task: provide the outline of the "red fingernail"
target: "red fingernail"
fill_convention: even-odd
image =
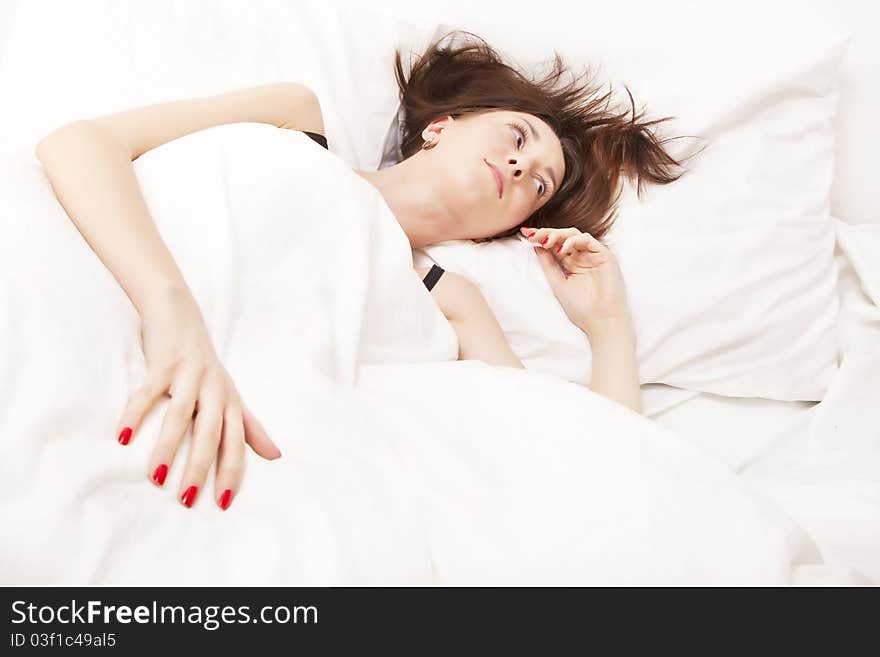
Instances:
[[[528,239],[529,238],[536,234],[536,231],[527,234]]]
[[[167,475],[168,470],[168,466],[165,464],[160,464],[156,469],[153,474],[153,481],[160,486],[163,485]]]
[[[541,243],[542,245],[546,243],[548,241],[549,237],[549,234]]]
[[[127,445],[131,437],[132,433],[132,429],[126,426],[120,433],[118,437],[118,442],[123,445]]]
[[[562,246],[561,244],[559,248],[558,248],[556,253],[558,253],[562,250]]]
[[[194,502],[196,496],[198,491],[198,486],[191,485],[184,493],[181,497],[181,500],[186,507],[191,507]]]
[[[231,502],[232,494],[231,489],[226,489],[221,496],[219,503],[220,507],[224,510],[226,510]]]

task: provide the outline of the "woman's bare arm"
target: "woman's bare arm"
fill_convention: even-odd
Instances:
[[[524,368],[522,363],[512,350],[497,320],[479,289],[468,279],[446,271],[431,291],[442,311],[456,331],[459,339],[460,359],[475,359],[494,365]],[[589,336],[592,352],[592,371],[590,389],[637,412],[642,413],[634,328],[631,322],[621,322],[594,328]],[[416,268],[423,279],[429,268]]]
[[[73,126],[83,123],[98,123],[125,149],[132,161],[144,153],[164,143],[197,131],[220,125],[242,122],[266,123],[282,128],[308,131],[324,134],[324,127],[318,99],[308,87],[294,82],[279,82],[238,89],[217,95],[183,99],[148,105],[85,120],[75,121],[59,128],[48,135],[37,146],[37,157],[41,160],[40,151],[54,140],[55,136]]]
[[[41,162],[59,201],[86,241],[123,288],[140,314],[169,297],[189,297],[190,293],[149,212],[135,177],[132,162],[143,153],[169,141],[212,126],[238,122],[264,122],[278,126],[323,133],[320,107],[316,97],[307,87],[293,83],[279,83],[238,90],[216,96],[175,101],[143,107],[65,125],[46,136],[36,147],[36,155]]]
[[[473,359],[482,361],[490,365],[524,369],[523,365],[511,348],[495,316],[478,287],[463,276],[446,271],[430,291],[446,317],[455,330],[459,340],[459,360]],[[420,277],[424,277],[430,269],[425,268],[417,268]]]
[[[245,442],[264,458],[277,458],[281,453],[242,401],[216,353],[194,297],[153,221],[135,176],[132,161],[145,152],[164,143],[210,126],[240,122],[261,122],[324,134],[320,108],[315,95],[301,84],[281,83],[248,88],[215,96],[162,103],[68,124],[47,135],[35,149],[57,198],[80,233],[127,294],[141,317],[141,337],[147,368],[145,382],[130,397],[115,430],[123,446],[132,439],[149,410],[165,394],[171,398],[146,474],[156,485],[163,485],[179,444],[191,422],[195,424],[188,459],[180,484],[180,500],[191,507],[213,463],[216,459],[215,499],[224,510],[238,490],[242,476]]]

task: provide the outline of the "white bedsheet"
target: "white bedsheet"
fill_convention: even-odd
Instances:
[[[788,584],[806,569],[847,582],[848,571],[823,568],[817,545],[795,520],[700,449],[674,433],[585,388],[541,373],[450,360],[455,337],[412,268],[410,246],[379,192],[303,135],[252,124],[245,140],[233,125],[204,131],[151,151],[155,164],[186,156],[188,146],[217,162],[186,182],[169,173],[163,185],[143,168],[144,190],[154,217],[200,302],[217,348],[245,399],[279,444],[283,458],[269,463],[249,455],[244,485],[229,511],[221,512],[210,498],[211,481],[192,510],[175,501],[183,463],[175,463],[161,492],[147,481],[146,464],[169,400],[160,400],[129,447],[120,447],[111,433],[128,394],[141,384],[144,369],[135,311],[57,203],[28,151],[0,176],[4,242],[0,250],[0,498],[0,579],[1,583],[118,584]],[[216,203],[200,213],[187,206],[187,191]]]

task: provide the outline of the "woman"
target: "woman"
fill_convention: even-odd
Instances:
[[[662,184],[678,179],[669,169],[678,163],[663,150],[644,123],[606,112],[608,95],[593,99],[596,89],[577,81],[556,85],[566,68],[557,54],[552,71],[541,81],[530,81],[505,63],[477,37],[473,43],[431,46],[405,76],[398,51],[394,65],[405,114],[401,163],[379,171],[356,171],[381,193],[415,248],[450,239],[485,239],[521,233],[531,240],[556,295],[571,320],[588,334],[594,352],[591,388],[640,412],[634,329],[615,255],[599,241],[611,226],[619,191],[619,175]],[[278,458],[281,453],[245,405],[215,351],[196,302],[156,228],[140,192],[131,162],[148,150],[189,133],[226,123],[262,122],[307,133],[326,147],[319,102],[310,90],[297,83],[277,83],[211,97],[169,102],[68,124],[41,140],[36,149],[57,197],[86,240],[126,292],[139,313],[147,373],[143,386],[130,397],[117,426],[118,441],[125,446],[161,395],[172,398],[146,473],[155,484],[162,487],[182,437],[194,420],[193,437],[179,492],[181,503],[191,508],[216,458],[215,501],[227,510],[242,481],[245,442],[264,459]],[[521,367],[478,289],[462,277],[447,272],[429,289],[460,338],[460,358],[477,358],[495,365]]]

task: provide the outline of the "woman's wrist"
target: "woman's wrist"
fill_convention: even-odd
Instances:
[[[148,296],[140,300],[136,308],[143,321],[158,315],[190,315],[193,311],[201,317],[201,312],[191,292],[186,286],[175,283],[159,284]]]
[[[588,333],[592,355],[592,368],[590,388],[594,391],[622,404],[641,414],[640,382],[634,326],[630,320],[620,319],[591,325],[592,333]]]
[[[626,341],[635,344],[636,336],[634,324],[629,314],[617,317],[594,320],[588,324],[584,324],[581,328],[586,334],[591,344],[604,343],[611,341],[618,342]]]

